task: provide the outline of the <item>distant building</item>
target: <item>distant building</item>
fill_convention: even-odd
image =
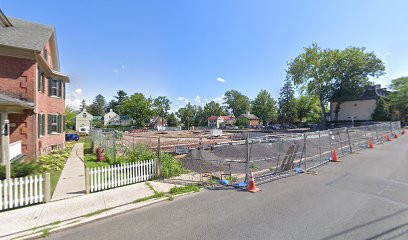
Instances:
[[[105,113],[103,120],[104,126],[130,126],[132,123],[132,119],[128,116],[121,116],[116,113],[111,109],[110,108],[109,112]]]
[[[377,105],[378,99],[381,97],[387,97],[388,95],[386,88],[381,88],[381,84],[367,87],[362,95],[351,98],[348,100],[342,101],[338,115],[338,121],[351,121],[352,119],[362,121],[368,121],[372,120],[372,115]],[[330,103],[330,118],[333,122],[335,119],[335,113],[337,102],[334,98]]]
[[[237,119],[241,119],[244,118],[249,120],[249,126],[259,126],[260,124],[260,118],[255,115],[248,112],[245,114],[240,115]]]
[[[86,111],[85,107],[80,113],[76,115],[75,120],[75,130],[78,131],[82,127],[87,127],[88,129],[91,127],[94,116],[92,115]]]
[[[148,127],[151,129],[155,129],[160,130],[167,126],[167,120],[163,118],[160,117],[160,116],[156,116],[152,118],[151,117],[150,122]]]
[[[235,117],[233,116],[212,116],[208,117],[208,127],[213,128],[220,128],[227,125],[233,125],[235,122]]]

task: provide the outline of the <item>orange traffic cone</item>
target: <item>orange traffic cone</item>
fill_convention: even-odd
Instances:
[[[386,141],[391,141],[389,134],[386,134]]]
[[[332,152],[332,161],[335,162],[339,162],[338,157],[337,151],[335,148]]]
[[[396,133],[394,133],[394,138],[398,138],[398,134]]]
[[[406,129],[404,128],[401,133],[403,135],[407,134],[406,133]]]
[[[372,140],[370,138],[368,141],[368,147],[370,148],[374,148],[374,145]]]
[[[257,189],[256,184],[254,178],[253,173],[254,172],[250,171],[250,175],[249,184],[247,190],[250,192],[254,193],[260,191],[262,190],[258,188]]]

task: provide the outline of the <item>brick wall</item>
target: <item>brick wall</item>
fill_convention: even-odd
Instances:
[[[34,141],[35,143],[35,126],[33,125],[35,122],[35,115],[30,110],[26,110],[24,114],[9,114],[8,117],[11,125],[10,130],[10,143],[18,141],[22,141],[22,153],[26,155],[29,160],[34,159],[35,146]]]

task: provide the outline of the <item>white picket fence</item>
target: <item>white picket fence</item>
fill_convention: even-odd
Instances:
[[[147,160],[142,162],[121,164],[87,169],[87,173],[88,183],[86,184],[90,192],[94,192],[98,191],[122,186],[135,183],[140,182],[146,181],[152,179],[155,175],[156,160]]]
[[[37,175],[33,176],[29,176],[25,177],[8,179],[4,180],[0,180],[0,210],[2,210],[14,208],[44,202],[46,201],[45,190],[44,191],[45,183],[45,177],[41,175]]]

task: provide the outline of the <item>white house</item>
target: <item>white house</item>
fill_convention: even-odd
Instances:
[[[386,88],[381,88],[381,84],[367,87],[362,95],[342,102],[339,109],[337,121],[349,121],[353,120],[368,121],[372,120],[372,115],[377,105],[378,99],[381,97],[387,97],[387,92]],[[330,118],[333,122],[335,119],[335,113],[337,105],[337,100],[332,100],[330,104]]]
[[[110,110],[110,111],[106,113],[105,112],[104,119],[104,125],[107,126],[119,126],[120,124],[120,116],[111,109]]]
[[[80,113],[76,115],[75,120],[75,130],[78,131],[81,127],[85,127],[89,129],[92,123],[93,117],[93,116],[84,109],[80,112]]]
[[[213,128],[219,128],[225,125],[231,125],[235,123],[235,118],[232,116],[212,116],[208,117],[208,127]]]

